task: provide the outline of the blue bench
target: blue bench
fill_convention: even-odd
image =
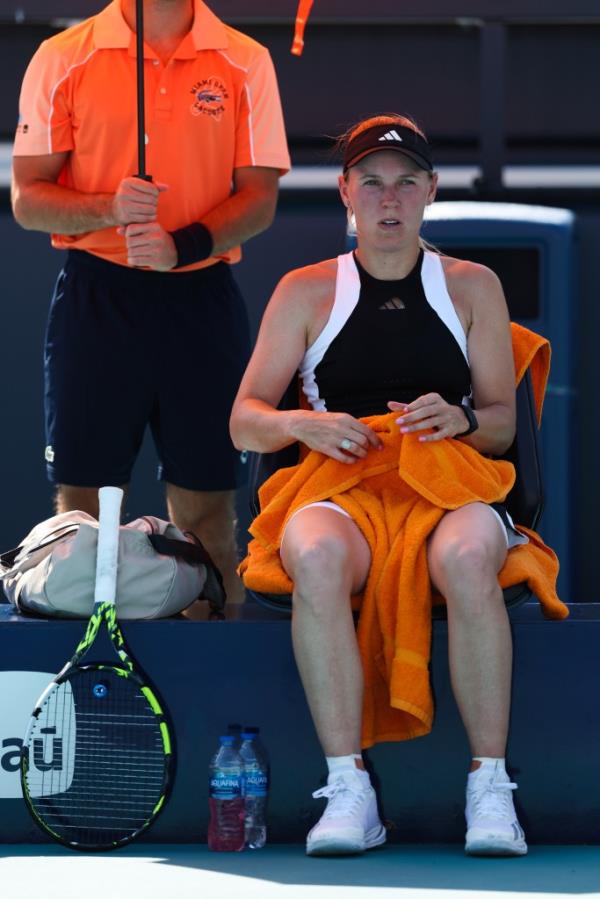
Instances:
[[[270,839],[275,842],[301,842],[322,804],[310,798],[326,774],[293,659],[288,617],[250,603],[229,610],[226,622],[192,621],[181,619],[125,623],[124,632],[137,659],[158,686],[172,715],[177,743],[178,765],[172,796],[164,812],[146,838],[147,842],[195,842],[205,840],[207,824],[207,770],[218,736],[230,721],[260,725],[272,760],[272,789],[270,805]],[[600,717],[597,712],[600,689],[600,604],[586,603],[571,605],[571,618],[563,622],[544,621],[536,603],[527,603],[511,611],[515,642],[514,698],[509,756],[511,771],[520,785],[516,798],[530,842],[598,843],[600,835],[600,805],[597,776]],[[433,626],[432,674],[437,710],[433,734],[408,743],[379,745],[369,752],[370,763],[381,786],[383,816],[390,824],[392,841],[454,842],[463,840],[463,791],[469,751],[448,682],[447,623],[438,619]],[[56,672],[69,656],[82,629],[82,622],[27,618],[13,614],[9,606],[0,604],[0,843],[45,842],[19,798],[4,798],[19,777],[14,772],[20,734],[6,731],[25,672]]]

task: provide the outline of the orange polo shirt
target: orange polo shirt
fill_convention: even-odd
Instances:
[[[145,47],[145,94],[146,168],[155,180],[170,186],[159,198],[158,220],[169,232],[196,221],[231,195],[234,169],[256,165],[288,171],[290,164],[275,72],[268,51],[250,37],[222,23],[201,0],[195,0],[194,25],[165,66],[149,47]],[[100,13],[42,43],[29,65],[22,85],[19,122],[14,147],[16,157],[69,152],[58,183],[85,193],[114,193],[122,179],[137,172],[136,87],[136,60],[135,37],[122,16],[120,0],[115,0]],[[52,234],[54,247],[81,249],[126,266],[125,242],[113,227],[77,235]],[[218,257],[232,264],[241,258],[239,246]],[[217,262],[215,257],[189,267],[198,268]]]

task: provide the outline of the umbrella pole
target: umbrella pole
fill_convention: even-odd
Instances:
[[[136,0],[136,76],[137,98],[137,133],[138,167],[137,177],[147,181],[152,181],[152,176],[146,173],[145,138],[145,96],[144,73],[144,29],[143,6],[144,0]]]

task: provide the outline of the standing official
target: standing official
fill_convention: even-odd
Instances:
[[[135,0],[115,0],[100,13],[42,43],[31,62],[23,83],[14,152],[13,207],[15,218],[24,228],[52,233],[52,246],[69,250],[52,299],[45,346],[46,461],[49,479],[57,485],[56,511],[81,509],[97,515],[97,488],[103,484],[127,485],[148,422],[160,457],[159,477],[166,482],[169,515],[180,528],[196,532],[224,573],[229,599],[241,599],[244,593],[235,575],[234,496],[242,477],[239,457],[229,441],[227,423],[232,403],[250,351],[247,312],[229,267],[240,259],[240,244],[271,225],[275,209],[279,176],[290,167],[276,78],[268,51],[249,37],[223,24],[201,0],[144,0],[146,157],[152,183],[137,178]]]

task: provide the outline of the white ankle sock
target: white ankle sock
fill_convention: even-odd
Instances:
[[[505,764],[505,758],[479,757],[473,757],[472,761],[477,761],[480,763],[480,767],[475,771],[469,772],[469,776],[476,773],[483,768],[496,767],[499,772],[506,773]]]
[[[368,773],[356,766],[356,760],[362,760],[361,754],[351,754],[351,755],[332,757],[326,757],[329,774],[337,774],[343,771],[351,770],[363,777],[369,778]]]

